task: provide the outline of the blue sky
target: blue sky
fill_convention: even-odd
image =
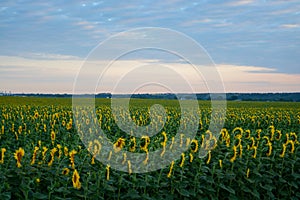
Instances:
[[[112,35],[132,28],[145,27],[161,27],[173,29],[189,36],[195,40],[205,48],[219,68],[224,80],[227,91],[234,92],[300,91],[300,2],[296,0],[282,1],[253,1],[249,0],[233,1],[182,1],[178,0],[158,1],[67,1],[60,0],[47,1],[0,1],[0,90],[10,90],[14,92],[71,92],[74,79],[82,61],[95,46]],[[229,76],[235,72],[244,78]],[[275,84],[274,79],[279,81]]]

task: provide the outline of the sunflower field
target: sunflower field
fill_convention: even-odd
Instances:
[[[101,138],[91,140],[88,145],[84,145],[80,137],[81,132],[89,132],[93,134],[93,130],[85,130],[75,127],[74,117],[77,113],[72,113],[72,100],[68,98],[0,97],[0,199],[182,199],[300,199],[300,104],[289,102],[227,102],[227,108],[224,126],[216,138],[209,128],[209,124],[211,120],[211,105],[209,101],[199,101],[199,110],[194,111],[199,117],[198,129],[195,138],[187,138],[184,132],[177,133],[180,121],[181,111],[177,100],[146,100],[134,99],[130,100],[130,116],[123,115],[120,107],[120,116],[130,118],[138,125],[143,126],[149,124],[149,107],[154,104],[164,105],[167,117],[166,125],[153,136],[136,137],[122,131],[117,125],[111,111],[109,99],[96,99],[96,107],[97,119],[83,118],[81,122],[88,124],[93,120],[98,121],[101,127],[113,145],[114,151],[109,152],[107,158],[108,162],[116,152],[124,152],[120,165],[125,167],[126,171],[118,171],[109,165],[99,162],[96,155],[103,151]],[[174,148],[178,146],[184,146],[188,147],[186,151],[174,157],[167,167],[147,173],[134,173],[131,168],[132,160],[128,159],[126,152],[137,152],[145,154],[144,165],[149,161],[148,153],[159,148],[163,157],[165,148]],[[204,157],[199,157],[200,149],[204,149],[208,146],[212,147]],[[174,142],[174,138],[179,133],[180,143]]]

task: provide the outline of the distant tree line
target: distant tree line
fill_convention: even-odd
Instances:
[[[226,93],[226,99],[230,101],[281,101],[296,102],[300,102],[300,93]],[[106,98],[129,98],[152,99],[173,99],[188,100],[194,98],[194,94],[186,94],[182,93],[177,96],[174,94],[169,93],[153,94],[123,94],[100,93],[95,95],[89,94],[85,94],[75,95],[73,96],[80,97],[85,97]],[[45,94],[33,93],[29,94],[21,93],[15,94],[9,93],[10,96],[16,96],[39,97],[47,97],[66,98],[70,98],[74,95],[70,94]],[[197,93],[196,96],[198,100],[211,100],[211,97],[209,93]],[[224,95],[217,95],[217,99],[222,99]]]

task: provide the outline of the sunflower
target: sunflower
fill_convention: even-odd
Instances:
[[[222,168],[223,167],[222,162],[223,164],[223,159],[222,161],[220,158],[219,163],[220,168]]]
[[[56,133],[53,131],[51,131],[51,140],[53,145],[54,143],[54,142],[56,138]]]
[[[57,144],[57,149],[58,147],[59,153],[58,158],[61,158],[62,152],[61,148],[63,147],[59,144]]]
[[[181,148],[183,144],[183,140],[184,134],[180,134],[180,146]]]
[[[34,117],[34,118],[38,118],[39,116],[38,112],[36,111],[35,110]]]
[[[225,141],[228,133],[227,129],[223,128],[223,130],[222,128],[220,132],[222,139],[222,141]]]
[[[14,132],[14,123],[12,123],[11,131]]]
[[[272,144],[273,143],[269,142],[267,144],[269,148],[268,151],[269,152],[265,155],[269,156],[267,157],[271,156],[272,152]]]
[[[225,143],[226,141],[226,147],[230,147],[230,141],[231,143],[230,138],[230,136],[227,136]]]
[[[73,187],[76,189],[80,189],[81,187],[81,182],[79,181],[80,177],[76,169],[75,169],[73,173],[72,179],[73,185]]]
[[[237,147],[235,146],[233,146],[233,156],[230,160],[231,163],[232,161],[232,163],[236,160],[237,152]]]
[[[185,158],[185,154],[183,152],[181,155],[181,160],[180,167],[182,168],[184,164]]]
[[[239,146],[240,151],[239,152],[240,156],[239,154],[240,158],[242,158],[243,151],[243,147],[241,143]]]
[[[162,146],[166,146],[167,138],[167,136],[165,132],[163,131],[161,134],[163,135],[163,139],[164,137],[162,144],[161,142]]]
[[[68,124],[67,122],[67,128],[66,126],[67,130],[73,129],[72,128],[73,122],[71,118]]]
[[[299,144],[297,134],[295,132],[291,132],[290,135],[292,138],[293,136],[293,140],[292,140],[295,144]]]
[[[69,153],[70,159],[69,157],[71,165],[74,170],[75,167],[75,162],[74,164],[75,160],[75,154],[77,154],[77,151],[73,150]]]
[[[39,150],[39,147],[36,146],[34,149],[33,155],[32,158],[31,164],[32,166],[35,162],[38,150]]]
[[[273,141],[274,140],[275,128],[272,124],[269,128],[271,133],[271,141]]]
[[[188,147],[191,143],[191,139],[189,138],[187,138],[186,143],[186,147]]]
[[[250,169],[248,168],[247,167],[246,177],[249,178],[250,173]]]
[[[68,152],[68,148],[66,147],[64,147],[64,155],[67,157],[69,153]]]
[[[95,156],[93,156],[91,160],[91,164],[94,165],[95,163]]]
[[[127,161],[128,167],[128,173],[131,174],[132,173],[131,164],[130,160]]]
[[[162,158],[165,153],[166,148],[166,144],[164,143],[162,143],[163,147],[163,149],[160,155]]]
[[[109,180],[110,178],[110,165],[107,165],[106,168],[106,180]]]
[[[96,155],[100,152],[101,148],[102,147],[100,142],[98,142],[100,141],[95,139],[94,142],[93,154]]]
[[[119,138],[115,144],[114,142],[113,148],[114,146],[114,151],[117,152],[118,152],[122,149],[125,144],[125,139],[123,138]]]
[[[189,159],[190,163],[192,163],[194,157],[192,153],[189,153],[190,161]]]
[[[112,155],[112,151],[110,151],[107,159],[109,161],[111,159]]]
[[[19,134],[23,133],[22,132],[22,126],[19,126],[18,131]]]
[[[48,164],[48,166],[51,166],[53,164],[55,156],[56,151],[57,153],[57,148],[56,147],[52,149],[50,153],[51,157],[51,159]]]
[[[47,125],[45,124],[44,123],[43,128],[43,129],[46,134],[47,130]]]
[[[174,144],[175,138],[173,137],[172,136],[171,141],[172,141],[170,147],[171,150]]]
[[[147,149],[146,156],[146,157],[144,161],[143,162],[145,166],[147,164],[149,159],[149,154]]]
[[[147,154],[148,150],[148,145],[150,144],[150,140],[149,136],[142,136],[141,140],[142,139],[144,139],[145,143],[144,141],[144,145],[141,146],[141,150],[145,151]]]
[[[209,164],[211,159],[211,151],[208,151],[208,158],[206,164]]]
[[[4,162],[4,154],[6,151],[5,147],[4,149],[3,147],[1,150],[1,158],[0,163],[3,164]]]
[[[191,142],[191,145],[194,144],[194,148],[191,149],[193,153],[196,153],[198,150],[198,141],[195,139],[194,138]]]
[[[251,132],[248,128],[245,132],[246,134],[245,138],[248,139],[249,139],[251,135]]]
[[[124,165],[126,163],[127,157],[126,153],[123,153],[123,158],[122,165]]]
[[[43,149],[42,156],[44,161],[46,158],[46,153],[48,150],[48,148],[47,147],[43,147]]]
[[[256,138],[258,140],[260,140],[261,136],[262,129],[261,131],[261,129],[257,129],[259,130],[256,130],[257,135]]]
[[[292,140],[288,140],[286,143],[286,145],[290,144],[291,146],[290,154],[291,152],[293,154],[295,150],[295,148],[294,141]]]
[[[252,156],[254,158],[256,158],[257,152],[257,146],[255,146],[251,148],[255,151],[254,152]]]
[[[171,177],[173,168],[174,166],[174,161],[172,161],[171,164],[169,172],[167,176],[169,179]]]
[[[233,129],[232,134],[236,136],[234,137],[241,138],[242,138],[244,130],[240,127],[237,127]]]
[[[275,140],[279,141],[281,139],[282,135],[281,131],[280,130],[276,130],[277,136],[276,135]]]
[[[64,175],[68,175],[70,171],[69,168],[64,168],[62,171],[63,176]]]
[[[25,153],[24,149],[20,147],[14,154],[14,158],[15,158],[17,162],[17,166],[19,169],[22,165],[21,164],[22,157],[23,157]]]

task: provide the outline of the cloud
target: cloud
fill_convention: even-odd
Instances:
[[[109,66],[104,65],[105,61],[94,60],[90,62],[90,68],[86,71],[81,71],[82,80],[85,84],[78,90],[82,92],[94,92],[96,87],[97,92],[110,92],[114,91],[120,93],[130,92],[129,89],[137,89],[141,92],[166,92],[167,85],[176,92],[190,92],[187,86],[183,85],[187,83],[191,85],[195,92],[210,92],[207,83],[213,81],[203,73],[212,69],[205,66],[199,66],[200,74],[191,65],[184,63],[160,62],[162,61],[147,59],[149,60],[118,60]],[[61,55],[54,59],[52,55],[49,60],[47,57],[34,58],[30,58],[6,56],[0,56],[1,61],[0,66],[0,80],[1,90],[16,92],[70,93],[73,93],[73,86],[77,74],[85,62],[79,59],[70,59],[71,57]],[[299,91],[300,85],[300,74],[292,74],[280,73],[276,69],[257,66],[249,66],[225,64],[216,65],[216,66],[224,85],[226,92],[292,92]],[[146,84],[144,88],[139,88],[144,85],[142,83]],[[89,91],[85,91],[84,88],[89,88]],[[100,80],[97,85],[97,80]]]
[[[11,90],[15,92],[46,92],[55,93],[55,91],[60,92],[71,92],[72,87],[74,79],[78,70],[82,63],[82,61],[77,59],[69,59],[72,57],[62,55],[38,56],[35,55],[30,58],[19,57],[9,56],[0,56],[1,63],[0,64],[0,80],[1,90]]]
[[[21,57],[33,59],[44,60],[42,59],[47,60],[76,60],[80,59],[79,57],[71,55],[56,54],[46,53],[25,53],[21,55]]]
[[[237,1],[232,1],[226,4],[229,6],[242,6],[254,3],[256,1],[254,0],[235,0]]]
[[[273,69],[263,67],[251,66],[246,66],[226,65],[217,65],[219,71],[223,79],[226,91],[235,92],[235,91],[240,92],[292,92],[299,91],[300,85],[300,74],[290,74],[280,73]]]
[[[223,70],[229,72],[231,72],[235,70],[242,72],[248,72],[252,73],[256,72],[260,73],[258,72],[276,72],[276,69],[272,68],[261,67],[255,66],[242,66],[238,65],[222,64],[218,64],[217,66],[219,70]]]
[[[300,24],[284,24],[279,27],[284,28],[290,29],[297,28],[299,28],[300,26]]]

